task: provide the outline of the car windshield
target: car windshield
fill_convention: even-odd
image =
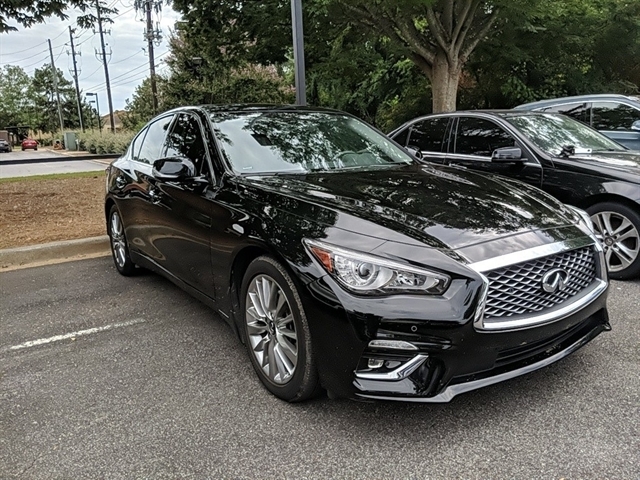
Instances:
[[[520,116],[508,116],[504,119],[513,125],[533,143],[542,150],[553,155],[560,155],[565,147],[573,147],[576,153],[584,153],[610,151],[624,151],[625,148],[598,132],[578,121],[564,115],[552,114],[529,114]]]
[[[414,159],[389,139],[353,117],[339,113],[277,111],[215,112],[211,116],[224,156],[237,174],[301,174],[313,172],[378,169],[393,166],[413,164]]]

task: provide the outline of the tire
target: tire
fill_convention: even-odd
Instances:
[[[622,280],[635,278],[640,276],[640,213],[624,204],[613,202],[602,202],[589,207],[587,211],[592,219],[597,236],[605,250],[605,259],[610,278]]]
[[[35,151],[39,150],[36,148],[38,147],[34,148],[34,152]]]
[[[242,328],[247,349],[252,365],[264,386],[277,397],[288,402],[300,402],[316,396],[321,390],[317,372],[308,323],[296,285],[283,266],[271,257],[261,256],[253,261],[249,266],[242,281],[240,299]],[[257,293],[267,291],[267,285],[272,295],[267,294],[268,299],[264,300],[265,295]],[[267,310],[268,314],[261,313],[260,310]]]
[[[110,245],[115,266],[119,273],[124,276],[132,276],[135,270],[135,265],[131,259],[129,253],[128,243],[125,234],[124,225],[117,207],[113,205],[110,210],[109,215],[109,219],[107,224],[108,234],[110,238]]]

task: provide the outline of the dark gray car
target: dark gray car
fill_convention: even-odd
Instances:
[[[640,150],[640,97],[609,94],[597,94],[550,99],[521,105],[514,108],[522,110],[538,111],[552,113],[561,113],[572,117],[600,131],[605,135],[632,150]]]

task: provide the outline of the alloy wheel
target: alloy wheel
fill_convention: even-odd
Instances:
[[[594,224],[596,235],[604,249],[607,266],[609,272],[618,272],[627,268],[633,264],[640,253],[640,234],[638,230],[628,218],[618,213],[611,211],[604,211],[593,214],[591,218]]]
[[[124,231],[123,225],[118,212],[113,210],[111,217],[110,228],[112,249],[117,266],[124,269],[126,262],[126,249]]]
[[[262,274],[252,278],[247,291],[245,319],[247,326],[248,339],[255,359],[269,381],[277,385],[282,385],[288,383],[294,374],[298,358],[298,339],[293,314],[290,303],[285,293],[278,283],[270,276]]]

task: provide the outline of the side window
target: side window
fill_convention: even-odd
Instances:
[[[515,139],[501,127],[494,123],[488,120],[477,118],[463,117],[459,119],[455,148],[455,153],[462,154],[490,157],[495,149],[515,146]]]
[[[550,113],[560,113],[571,117],[584,123],[588,124],[590,123],[588,114],[587,103],[574,103],[572,104],[566,104],[554,106],[544,109],[545,112]]]
[[[193,162],[196,167],[196,171],[201,173],[206,157],[205,145],[199,123],[192,114],[180,114],[166,140],[166,152],[164,156],[171,157],[180,156],[189,158]]]
[[[640,119],[640,111],[630,106],[616,102],[592,102],[592,116],[593,128],[600,130],[630,130],[632,122]]]
[[[143,141],[146,135],[148,128],[144,128],[133,140],[130,147],[130,158],[133,160],[140,161],[139,159],[140,149]]]
[[[170,116],[163,117],[150,124],[145,135],[140,148],[138,156],[135,160],[145,163],[151,163],[160,158],[165,138],[174,115],[168,115]]]
[[[449,118],[444,117],[442,118],[437,118],[424,120],[413,125],[408,145],[415,147],[421,151],[438,152],[446,151],[447,141],[446,135]]]
[[[398,143],[403,146],[406,146],[408,137],[408,135],[410,128],[408,127],[403,130],[395,135],[394,135],[393,139]]]

